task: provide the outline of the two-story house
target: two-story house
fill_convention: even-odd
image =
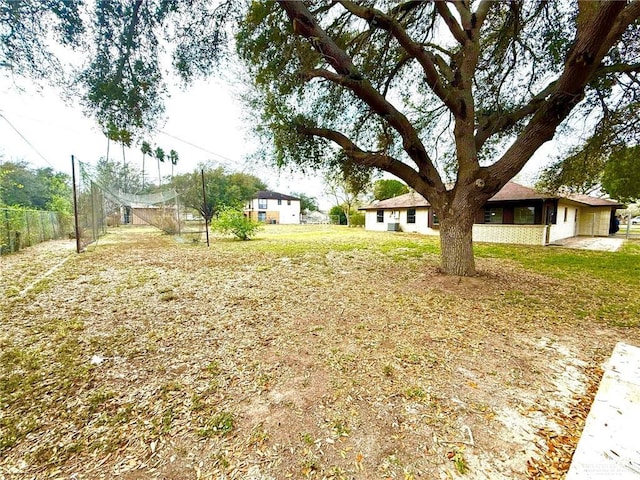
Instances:
[[[263,223],[274,224],[300,224],[300,216],[301,204],[300,199],[292,196],[271,191],[258,191],[245,207],[245,213],[248,217]]]

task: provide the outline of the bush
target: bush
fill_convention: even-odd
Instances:
[[[332,224],[343,225],[347,225],[347,220],[343,208],[340,206],[335,206],[330,209],[329,214]]]
[[[355,226],[364,226],[365,224],[365,214],[360,212],[358,213],[352,214],[348,217],[350,217],[350,224],[352,227]]]
[[[232,235],[242,240],[248,240],[255,235],[261,228],[261,224],[245,216],[243,212],[239,210],[227,207],[220,211],[217,218],[212,224],[212,229],[224,235]]]

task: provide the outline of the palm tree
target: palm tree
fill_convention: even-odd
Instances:
[[[123,188],[124,192],[129,192],[128,183],[128,168],[126,162],[125,151],[125,147],[130,147],[132,140],[131,133],[125,129],[119,130],[118,139],[122,146],[123,162],[124,184]]]
[[[120,137],[120,132],[114,123],[110,121],[107,125],[104,133],[107,138],[107,147],[106,160],[109,161],[110,145],[110,141],[119,141]]]
[[[172,167],[171,170],[171,177],[173,180],[174,171],[174,167],[176,166],[179,159],[178,153],[174,150],[172,148],[169,153],[169,158],[171,162]]]
[[[144,189],[145,183],[145,155],[149,155],[153,157],[153,152],[149,143],[150,142],[143,141],[141,146],[142,158],[142,189]]]
[[[161,161],[163,163],[165,159],[165,154],[164,150],[160,147],[156,147],[154,154],[156,158],[158,161],[158,172],[159,186],[161,186],[161,182],[160,165]]]

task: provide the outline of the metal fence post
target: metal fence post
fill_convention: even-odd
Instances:
[[[13,252],[11,239],[10,228],[9,216],[9,212],[6,208],[4,211],[5,215],[6,233],[6,243],[10,253],[12,253]]]
[[[42,215],[38,215],[39,220],[40,224],[41,236],[41,242],[43,242],[47,240],[47,237],[45,227],[45,223],[43,222]]]
[[[25,220],[27,232],[27,242],[29,243],[29,247],[31,244],[31,231],[30,226],[29,217],[27,212],[25,212]]]
[[[76,247],[77,253],[81,252],[80,236],[80,232],[78,224],[78,216],[77,193],[76,181],[75,166],[75,160],[73,155],[71,156],[72,168],[72,179],[73,189],[74,211],[75,234],[76,240]]]

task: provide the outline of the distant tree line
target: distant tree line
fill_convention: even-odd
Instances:
[[[241,210],[245,202],[251,199],[256,192],[267,189],[266,183],[254,175],[238,172],[228,172],[223,168],[210,165],[201,165],[200,168],[190,173],[175,175],[170,184],[180,195],[183,205],[198,211],[203,217],[209,220],[216,216],[225,208],[232,208]],[[203,176],[204,178],[204,194],[207,202],[203,201]]]
[[[635,202],[640,200],[640,145],[630,146],[619,146],[614,149],[600,136],[594,135],[586,146],[572,152],[567,156],[554,162],[542,172],[536,186],[539,190],[552,192],[590,194],[598,192],[606,193],[612,198],[624,202]]]
[[[49,210],[71,215],[72,207],[72,194],[71,179],[67,174],[54,171],[51,167],[41,168],[32,168],[25,162],[20,161],[16,162],[6,162],[0,163],[0,207],[18,207],[39,210]]]
[[[333,223],[343,225],[364,226],[364,214],[360,213],[358,209],[362,205],[395,197],[409,192],[409,187],[404,183],[395,179],[380,179],[373,181],[369,172],[362,170],[353,173],[337,172],[325,176],[327,191],[335,200],[336,204],[330,209],[329,215]]]

